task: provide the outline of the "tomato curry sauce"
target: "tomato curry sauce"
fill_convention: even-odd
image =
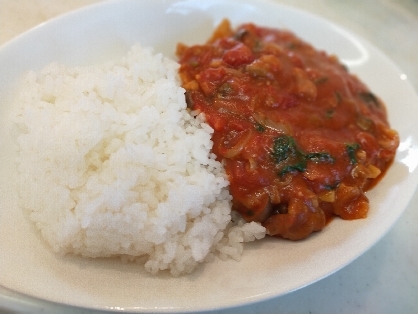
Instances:
[[[204,113],[206,121],[214,130],[212,150],[223,163],[230,181],[230,192],[233,197],[233,209],[237,211],[248,221],[256,221],[265,226],[269,235],[282,237],[294,240],[302,239],[323,228],[330,217],[337,215],[344,219],[366,218],[370,203],[364,193],[378,180],[393,161],[399,142],[398,133],[390,128],[384,104],[355,76],[350,74],[347,69],[336,57],[317,50],[288,31],[278,30],[245,24],[232,31],[228,20],[224,20],[206,44],[190,46],[179,44],[177,49],[180,65],[179,71],[189,108],[194,111]]]

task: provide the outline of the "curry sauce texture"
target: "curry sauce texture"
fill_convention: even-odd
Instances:
[[[265,227],[269,235],[295,240],[306,238],[313,232],[323,229],[332,217],[337,216],[347,220],[365,218],[369,210],[369,200],[365,194],[383,175],[394,159],[399,142],[398,133],[389,126],[385,104],[374,94],[334,56],[317,50],[288,31],[262,27],[249,23],[232,30],[228,20],[224,20],[205,44],[188,46],[179,43],[177,50],[180,66],[179,72],[190,110],[203,113],[207,122],[214,130],[212,151],[224,165],[230,182],[230,192],[233,198],[233,209],[241,214],[245,220],[259,222]]]

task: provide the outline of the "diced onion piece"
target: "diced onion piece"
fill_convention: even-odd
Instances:
[[[360,189],[356,186],[349,186],[342,183],[337,187],[336,194],[336,198],[338,198],[338,201],[342,203],[348,203],[359,197],[361,193]]]
[[[241,153],[244,148],[251,138],[253,134],[252,130],[247,130],[238,143],[231,148],[229,149],[222,148],[218,151],[223,157],[227,158],[231,158],[235,157]]]
[[[368,167],[369,173],[368,178],[374,178],[378,177],[381,173],[381,170],[375,166],[373,165],[369,165]]]
[[[257,161],[253,158],[249,158],[248,161],[248,170],[251,172],[253,172],[257,170],[258,166]]]
[[[280,61],[277,56],[271,55],[263,55],[261,57],[245,67],[245,70],[249,73],[255,76],[268,76],[273,77],[271,73],[277,72],[281,70],[281,65]]]
[[[211,37],[208,41],[208,43],[212,43],[217,40],[217,39],[231,36],[233,33],[230,23],[228,19],[225,19],[221,21],[221,22],[218,26],[214,31]]]
[[[281,202],[281,200],[280,192],[277,186],[273,186],[271,195],[270,197],[273,203],[277,204]]]
[[[293,74],[295,78],[298,93],[309,99],[315,99],[317,95],[317,89],[315,84],[309,79],[307,75],[303,70],[298,68],[294,68],[293,70]]]
[[[363,116],[358,117],[356,124],[361,128],[361,129],[366,131],[371,129],[373,125],[373,121],[370,118]]]
[[[385,136],[384,139],[379,140],[379,144],[380,144],[382,148],[393,151],[398,147],[399,143],[399,137],[398,132],[392,129],[386,128],[382,130],[382,132]]]
[[[254,120],[263,126],[279,132],[285,134],[293,135],[291,134],[293,133],[291,129],[287,124],[280,122],[275,121],[268,118],[264,115],[256,111],[253,115]]]
[[[199,90],[199,85],[197,81],[195,80],[191,80],[193,81],[190,81],[184,84],[184,88],[187,90]]]
[[[352,169],[351,174],[353,178],[375,178],[380,175],[381,171],[380,169],[373,165],[366,166],[359,164]]]
[[[317,195],[319,199],[325,202],[327,202],[331,203],[335,201],[335,191],[333,190],[328,190],[330,191],[325,191],[318,194]]]
[[[356,153],[356,155],[358,162],[362,162],[362,161],[366,160],[367,154],[367,152],[363,150],[359,149]]]

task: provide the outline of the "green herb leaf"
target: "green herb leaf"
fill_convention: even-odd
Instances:
[[[307,166],[306,160],[303,160],[298,163],[291,165],[285,166],[279,173],[280,177],[281,176],[287,173],[295,171],[302,172],[303,172],[306,170],[306,166]]]
[[[287,159],[291,156],[296,154],[295,153],[297,152],[296,145],[294,139],[290,136],[284,135],[274,139],[272,155],[275,160],[276,164]]]
[[[358,126],[363,130],[367,131],[371,129],[372,128],[374,123],[373,122],[370,118],[360,115],[359,116],[356,122],[357,126]]]
[[[309,160],[317,163],[322,162],[334,163],[335,159],[327,152],[321,152],[305,153],[297,146],[295,141],[292,137],[287,135],[283,135],[274,139],[272,155],[276,163],[286,162],[283,168],[279,171],[279,175],[281,176],[287,173],[295,171],[302,172],[306,171],[307,163]]]
[[[346,150],[348,154],[349,159],[351,164],[356,164],[357,162],[356,152],[360,147],[361,146],[357,143],[352,143],[354,144],[346,144]]]
[[[261,124],[257,122],[256,122],[254,126],[257,131],[260,132],[264,132],[266,128]]]
[[[317,152],[313,153],[309,153],[305,155],[306,159],[313,160],[311,161],[318,162],[327,162],[334,163],[335,159],[328,153],[324,152]]]

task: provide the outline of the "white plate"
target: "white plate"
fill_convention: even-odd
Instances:
[[[61,17],[38,27],[0,48],[0,224],[0,282],[4,287],[22,294],[50,301],[89,308],[141,312],[180,312],[216,309],[237,306],[281,295],[308,285],[342,268],[367,250],[387,232],[399,217],[410,200],[418,182],[418,129],[414,120],[418,117],[418,99],[410,84],[396,67],[378,50],[363,40],[322,19],[292,8],[258,0],[198,1],[119,1],[100,4]],[[235,24],[251,21],[263,25],[290,29],[317,47],[336,54],[387,103],[391,125],[400,132],[401,145],[395,162],[379,185],[368,194],[371,202],[371,209],[368,219],[348,222],[336,219],[323,230],[304,241],[296,242],[267,239],[247,246],[242,261],[218,261],[204,265],[192,275],[178,278],[167,276],[152,277],[136,265],[123,265],[117,260],[91,260],[74,257],[59,258],[43,243],[35,227],[25,219],[16,204],[15,176],[13,147],[8,128],[10,127],[8,98],[13,85],[24,71],[41,67],[53,61],[74,65],[98,63],[124,54],[132,44],[152,45],[165,54],[173,57],[177,41],[188,43],[203,43],[218,22],[226,16]]]

